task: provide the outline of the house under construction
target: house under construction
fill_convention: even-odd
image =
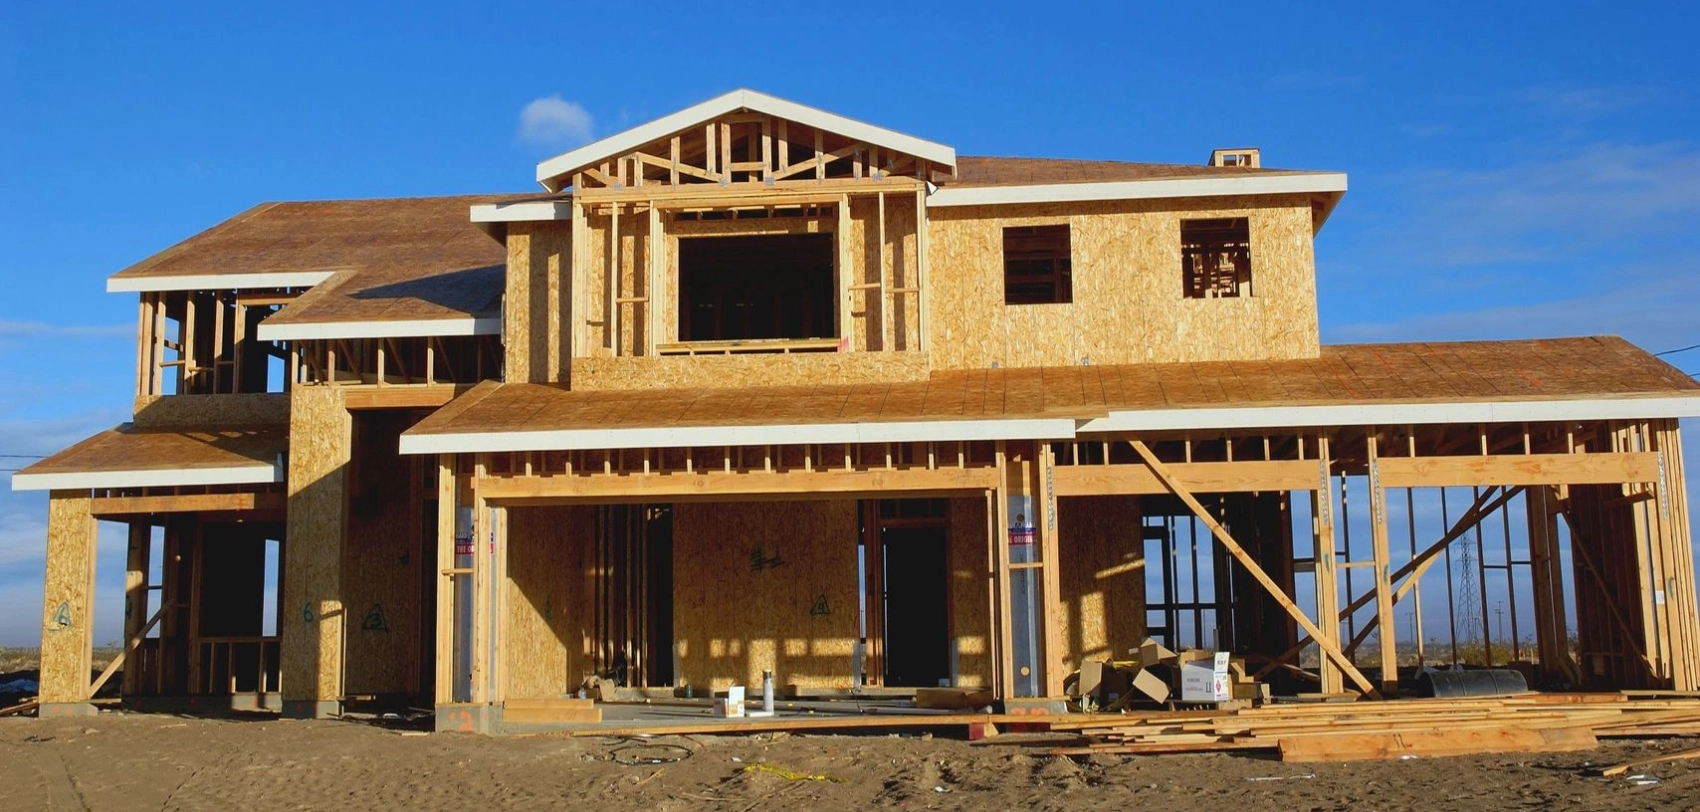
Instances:
[[[1237,652],[1280,692],[1396,694],[1410,654],[1445,663],[1467,638],[1545,687],[1700,690],[1700,640],[1678,417],[1700,415],[1700,384],[1618,337],[1322,346],[1312,244],[1348,187],[1342,173],[1264,169],[1257,149],[1216,150],[1203,165],[961,157],[949,146],[742,89],[539,163],[540,194],[261,204],[109,277],[108,291],[139,296],[134,418],[19,472],[12,487],[50,491],[40,690],[44,715],[89,710],[92,615],[124,614],[126,703],[279,708],[288,716],[334,716],[353,698],[395,698],[437,707],[439,724],[499,731],[506,704],[571,695],[590,676],[637,689],[710,692],[775,676],[783,690],[824,695],[932,686],[988,687],[1007,706],[1058,699],[1080,662],[1120,657],[1143,639]],[[98,523],[128,527],[124,607],[93,605]],[[1447,606],[1448,629],[1420,628],[1422,599]],[[1492,622],[1489,584],[1511,607],[1511,632]]]

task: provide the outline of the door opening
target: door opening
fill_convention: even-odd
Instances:
[[[884,600],[884,685],[891,687],[932,687],[952,684],[947,528],[943,500],[914,500],[919,503],[909,510],[892,511],[909,516],[888,518],[884,503],[879,529],[881,570]]]

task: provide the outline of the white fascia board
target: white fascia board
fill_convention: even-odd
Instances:
[[[1677,418],[1700,416],[1700,396],[1667,396],[1563,400],[1338,405],[1334,406],[1246,407],[1113,411],[1107,416],[1086,421],[1080,426],[1079,433],[1280,428],[1387,425],[1546,422]]]
[[[174,469],[122,470],[34,474],[13,474],[10,487],[15,491],[60,490],[258,484],[285,482],[284,472],[280,467],[267,463],[255,463],[250,465]]]
[[[298,271],[290,272],[216,274],[199,274],[175,276],[140,277],[112,277],[107,280],[106,292],[154,292],[192,290],[230,290],[284,288],[307,288],[321,283],[335,275],[339,271]]]
[[[498,335],[502,332],[501,316],[442,319],[387,321],[312,322],[260,323],[256,337],[262,341],[291,341],[333,339],[405,338],[412,337],[445,336]]]
[[[499,223],[522,222],[561,221],[569,220],[571,216],[571,202],[566,200],[531,201],[474,205],[470,209],[470,218],[472,223]]]
[[[889,148],[953,168],[956,164],[955,148],[921,139],[751,90],[739,89],[586,145],[540,163],[536,172],[537,181],[553,192],[567,185],[553,181],[576,170],[631,151],[646,144],[737,110],[746,109],[794,121],[861,141]]]
[[[660,447],[686,447],[936,441],[940,442],[994,440],[1067,440],[1074,437],[1077,421],[1071,418],[917,421],[907,422],[670,427],[490,432],[447,434],[402,434],[400,454],[425,454],[565,450],[630,449]]]
[[[997,186],[956,188],[944,187],[926,198],[928,208],[957,206],[1082,202],[1112,200],[1160,199],[1271,194],[1344,193],[1348,187],[1345,173],[1307,173],[1288,175],[1258,175],[1108,182]]]

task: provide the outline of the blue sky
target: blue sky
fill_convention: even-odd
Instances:
[[[1267,166],[1346,170],[1352,189],[1317,241],[1323,334],[1326,342],[1620,334],[1655,352],[1700,342],[1699,152],[1691,12],[1680,4],[1542,4],[1538,12],[1481,10],[1476,4],[1272,6],[1268,4],[876,4],[802,6],[770,3],[477,4],[476,10],[418,1],[406,4],[7,4],[0,11],[0,263],[6,290],[0,310],[0,454],[46,454],[129,416],[135,298],[102,292],[104,277],[260,201],[530,190],[537,159],[743,85],[952,145],[961,153],[1201,163],[1213,147],[1259,145]],[[0,495],[0,644],[33,644],[37,636],[46,498],[3,491]],[[123,540],[109,532],[101,558],[102,630],[116,629]],[[521,127],[526,106],[552,97],[541,127]],[[1698,352],[1672,356],[1681,369],[1700,370]]]

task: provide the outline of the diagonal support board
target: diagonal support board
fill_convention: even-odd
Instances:
[[[1402,582],[1392,595],[1395,603],[1405,596],[1446,548],[1482,520],[1497,510],[1523,489],[1519,486],[1501,492],[1493,488],[1483,492],[1472,505],[1454,524],[1442,538],[1420,553],[1390,576],[1392,582]],[[1311,639],[1305,638],[1274,659],[1252,676],[1260,678],[1299,653],[1311,644]],[[1374,593],[1370,592],[1360,596],[1339,613],[1342,622],[1375,598]],[[1370,620],[1344,651],[1350,653],[1367,637],[1367,632],[1375,627],[1375,620]]]
[[[1208,512],[1186,488],[1177,482],[1166,466],[1160,462],[1141,440],[1129,440],[1131,446],[1169,491],[1182,501],[1211,531],[1214,536],[1248,572],[1318,644],[1323,650],[1364,693],[1374,695],[1376,691],[1371,683],[1345,655],[1337,645],[1325,639],[1320,630],[1229,533]]]
[[[88,691],[89,698],[93,698],[104,685],[124,664],[126,660],[146,638],[147,634],[158,624],[170,607],[166,605],[161,607],[143,627],[127,641],[125,646],[113,660],[97,677],[91,685]]]

